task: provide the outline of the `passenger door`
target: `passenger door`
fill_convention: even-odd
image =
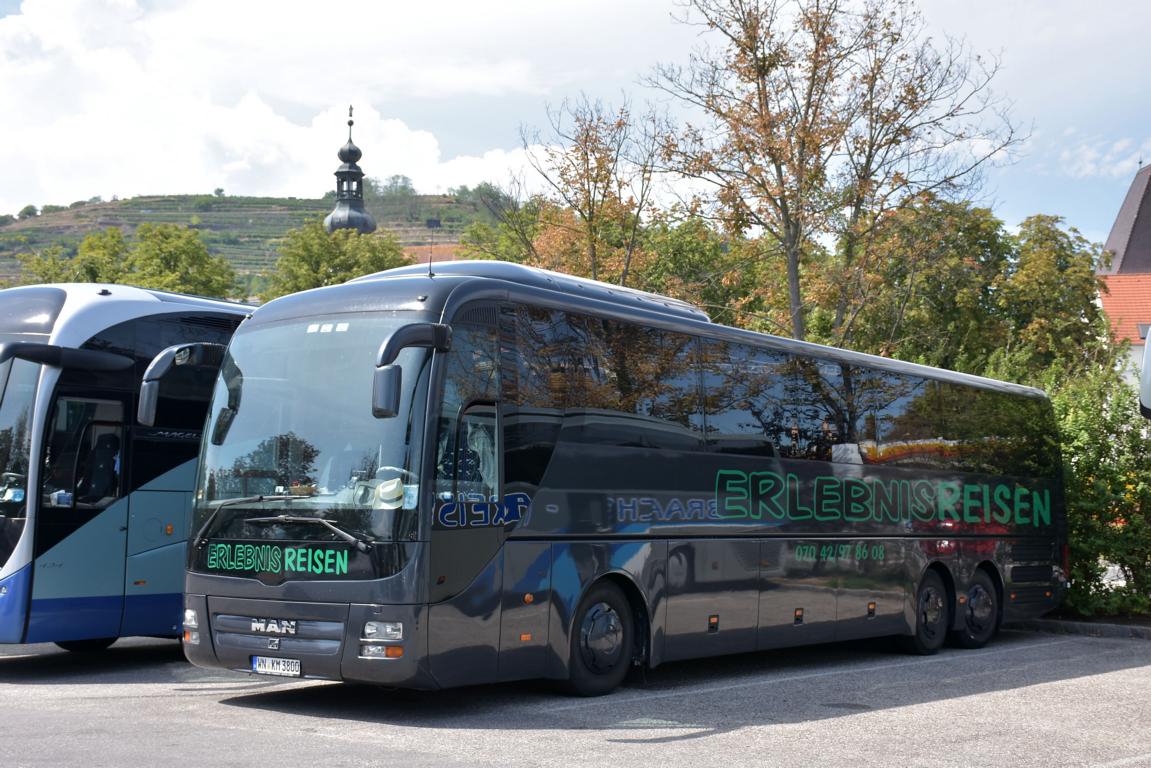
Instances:
[[[114,637],[119,636],[123,605],[124,563],[128,505],[124,498],[123,458],[125,402],[117,398],[85,397],[59,394],[45,429],[43,472],[38,497],[40,505],[36,520],[32,597],[27,636],[28,642]]]

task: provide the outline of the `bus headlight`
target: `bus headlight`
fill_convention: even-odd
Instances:
[[[189,629],[194,629],[198,628],[198,619],[196,609],[185,609],[183,623],[184,628]]]
[[[369,621],[364,624],[362,636],[365,640],[387,641],[399,641],[403,639],[403,626],[402,622],[385,622]]]

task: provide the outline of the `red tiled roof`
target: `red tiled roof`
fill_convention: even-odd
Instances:
[[[1137,345],[1145,343],[1139,337],[1137,324],[1151,324],[1151,274],[1119,274],[1102,276],[1109,291],[1101,293],[1101,300],[1104,311],[1110,321],[1113,338],[1117,341],[1126,339]]]

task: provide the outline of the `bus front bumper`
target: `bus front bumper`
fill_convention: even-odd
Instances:
[[[437,687],[427,670],[426,605],[375,605],[336,603],[296,602],[218,597],[190,594],[185,596],[184,654],[195,665],[278,677],[362,682],[409,688],[428,689]]]

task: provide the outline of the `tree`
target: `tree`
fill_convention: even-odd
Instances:
[[[323,286],[341,283],[356,277],[408,264],[410,260],[404,253],[394,234],[386,231],[365,235],[350,229],[338,229],[329,234],[324,228],[321,220],[316,219],[288,232],[283,241],[281,253],[262,298],[266,301],[286,294]]]
[[[16,217],[10,214],[0,214],[0,227],[6,226],[11,224],[16,221]]]
[[[132,282],[126,278],[129,246],[119,228],[109,228],[103,231],[90,234],[82,241],[75,256],[70,258],[61,247],[57,246],[37,253],[21,255],[17,257],[21,264],[21,278],[26,283],[85,282],[102,282],[111,283]]]
[[[222,187],[218,187],[213,190],[213,195],[218,198],[221,198],[225,196],[225,192]]]
[[[1021,356],[1031,369],[1042,369],[1058,363],[1073,372],[1094,366],[1101,337],[1105,338],[1109,331],[1101,310],[1095,299],[1105,287],[1095,273],[1103,258],[1101,245],[1087,241],[1075,228],[1063,229],[1061,217],[1036,214],[1023,221],[1017,239],[1018,249],[1013,268],[1004,283],[999,296],[1001,308],[1009,323],[1010,331],[1005,354]]]
[[[25,283],[76,282],[101,282],[136,285],[141,287],[225,298],[233,292],[234,272],[222,257],[211,256],[197,231],[170,224],[140,224],[135,233],[135,241],[129,242],[118,227],[90,234],[81,242],[73,258],[58,246],[36,253],[18,256],[21,263],[21,279]]]
[[[481,183],[470,193],[490,215],[495,223],[491,224],[481,221],[474,222],[466,227],[461,236],[461,251],[466,258],[485,258],[522,263],[539,263],[539,255],[535,249],[535,240],[540,231],[542,211],[547,202],[539,195],[526,195],[523,177],[512,174],[505,189],[490,183]]]
[[[236,274],[223,257],[211,255],[197,230],[170,224],[154,224],[144,223],[137,227],[126,265],[129,279],[135,285],[153,289],[183,292],[212,297],[227,297],[233,292]]]
[[[38,209],[35,205],[29,204],[20,210],[17,216],[20,220],[25,220],[33,218],[39,215]]]
[[[952,44],[936,52],[910,2],[853,4],[842,0],[689,0],[687,22],[698,18],[720,45],[696,51],[687,68],[660,66],[650,82],[706,115],[705,125],[689,125],[666,142],[665,157],[672,169],[710,185],[716,210],[731,233],[759,230],[776,243],[786,265],[792,335],[805,338],[810,302],[804,291],[803,260],[807,242],[824,235],[840,234],[835,263],[843,289],[831,328],[839,336],[850,312],[856,266],[870,226],[884,211],[926,190],[955,187],[1012,140],[1012,131],[973,134],[971,127],[994,105],[987,88],[995,68],[984,69],[960,47]],[[971,158],[954,161],[967,148]]]
[[[994,354],[1005,345],[1009,331],[998,295],[1016,257],[1016,243],[992,211],[965,203],[953,203],[925,194],[914,204],[888,214],[872,234],[871,266],[854,287],[860,302],[844,325],[851,327],[851,348],[946,368],[982,374]],[[813,313],[814,324],[821,335],[833,336],[834,313],[841,288],[834,280],[824,280],[811,290],[818,303],[829,310]]]
[[[554,209],[550,224],[570,230],[569,234],[554,233],[565,245],[548,260],[544,254],[536,254],[554,268],[626,285],[639,252],[642,216],[650,209],[654,169],[662,125],[654,110],[636,121],[626,101],[618,110],[584,97],[575,102],[566,101],[557,109],[547,111],[552,134],[547,138],[521,131],[521,138],[530,163],[552,190]]]

